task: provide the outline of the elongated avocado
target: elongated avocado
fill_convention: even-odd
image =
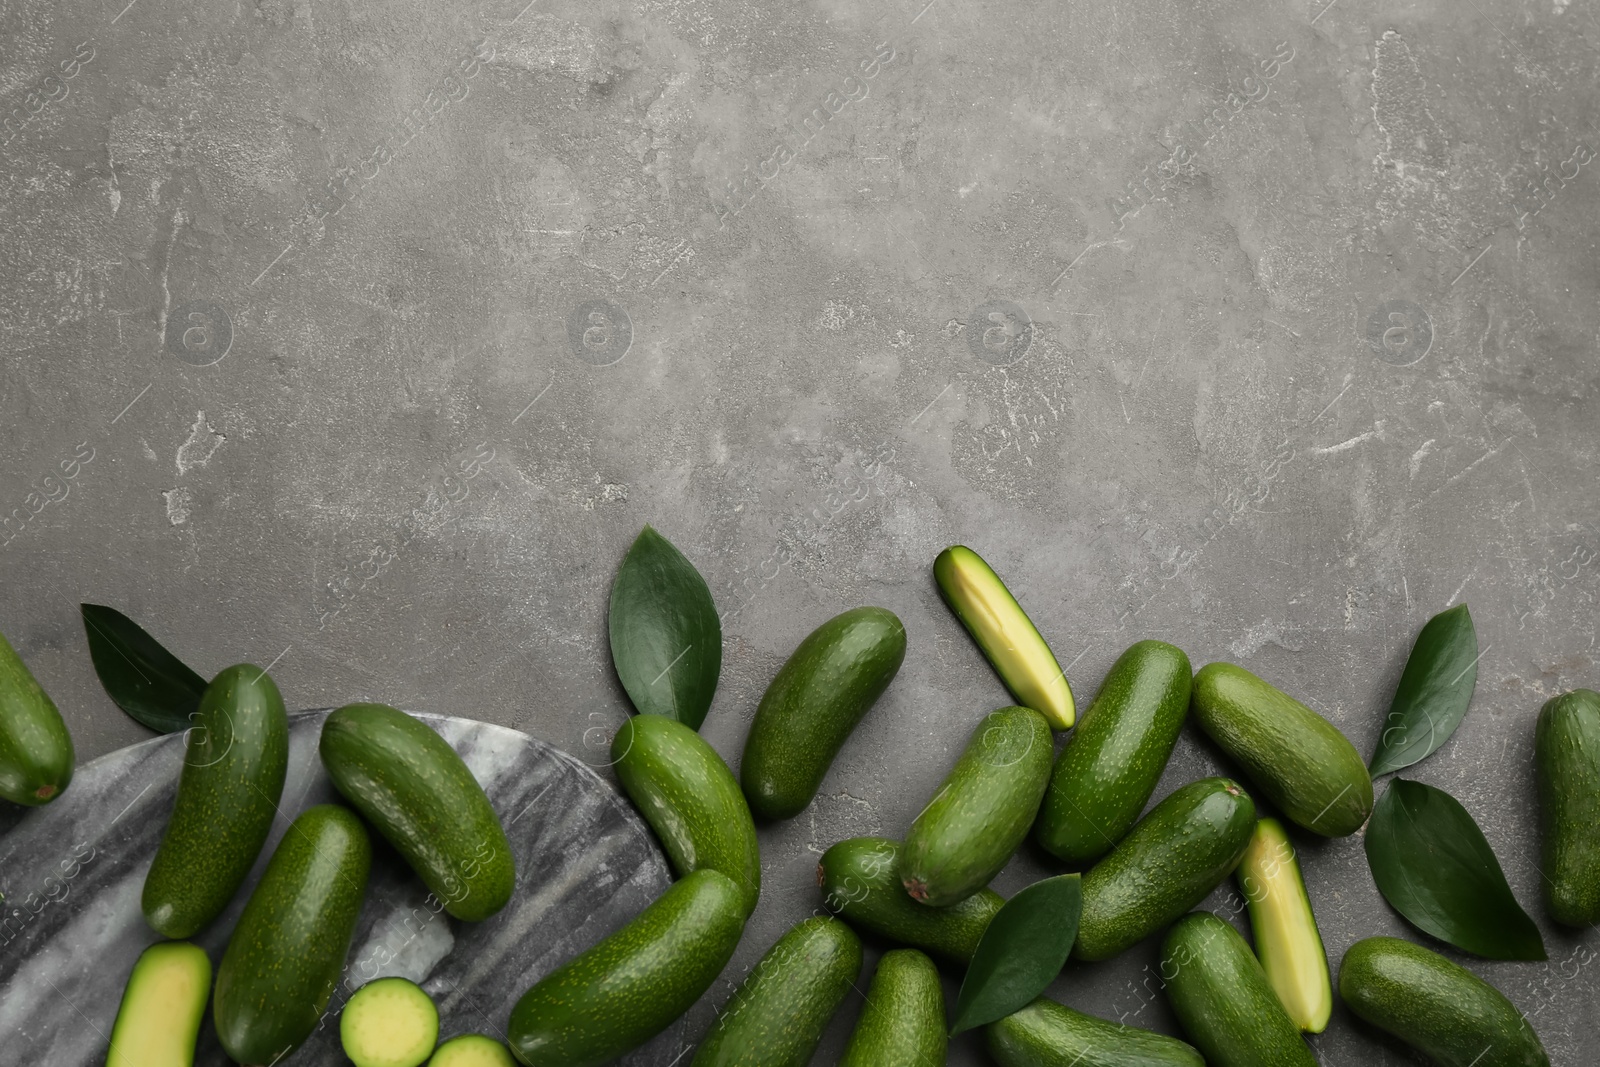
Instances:
[[[434,1051],[439,1029],[438,1011],[431,997],[416,984],[403,977],[393,976],[377,979],[362,986],[345,1003],[340,1014],[340,1040],[343,1051],[356,1067],[419,1067]]]
[[[1017,706],[997,710],[980,721],[960,758],[933,798],[913,822],[900,854],[898,872],[910,897],[929,906],[942,907],[957,903],[984,887],[1003,868],[1031,828],[1048,782],[1053,754],[1053,737],[1044,716],[1030,708]]]
[[[1327,837],[1341,837],[1354,833],[1365,822],[1373,807],[1373,785],[1365,763],[1347,738],[1323,716],[1237,665],[1219,662],[1205,665],[1193,680],[1192,703],[1195,718],[1204,731],[1242,767],[1253,784],[1298,826]]]
[[[957,544],[944,549],[934,561],[934,575],[943,599],[963,624],[1018,703],[1038,710],[1055,730],[1067,730],[1075,724],[1075,703],[1068,680],[1047,643],[1000,578],[974,550]]]
[[[1041,996],[1026,1007],[985,1027],[988,1051],[1000,1067],[1207,1067],[1199,1052],[1181,1040],[1093,1017]]]
[[[1339,995],[1355,1014],[1428,1056],[1439,1067],[1549,1067],[1549,1058],[1528,1021],[1503,994],[1465,968],[1421,946],[1391,937],[1372,937],[1357,942],[1345,952],[1339,974]]]
[[[1234,870],[1249,841],[1255,820],[1255,804],[1238,784],[1226,778],[1205,778],[1179,788],[1154,807],[1113,851],[1083,876],[1082,911],[1073,956],[1090,961],[1108,958],[1153,934],[1199,903]]]
[[[762,698],[748,734],[741,763],[741,783],[753,814],[765,820],[781,820],[798,814],[810,804],[844,742],[895,677],[905,656],[905,630],[898,617],[884,608],[861,607],[844,612],[821,625],[803,640],[773,679]]]
[[[401,855],[454,918],[480,922],[499,911],[509,899],[516,879],[513,857],[501,823],[479,783],[453,748],[430,727],[402,711],[383,704],[357,703],[338,708],[324,723],[319,744],[321,759],[337,789]]]
[[[969,963],[986,928],[1005,900],[990,889],[982,889],[958,903],[944,908],[929,908],[910,899],[896,874],[901,844],[883,837],[859,837],[841,841],[830,847],[819,860],[817,876],[825,907],[856,928],[897,943],[914,947],[961,966]]]
[[[660,839],[679,876],[708,866],[733,878],[744,894],[746,916],[755,908],[760,892],[760,857],[754,822],[738,783],[718,753],[695,730],[675,720],[657,715],[631,717],[618,731],[611,746],[613,765],[625,790]]]
[[[371,864],[371,842],[362,821],[347,808],[326,803],[306,809],[293,821],[276,848],[231,935],[217,972],[213,1012],[215,1026],[224,1050],[240,1064],[256,1067],[277,1063],[314,1032],[342,973],[364,895]]]
[[[1585,927],[1600,923],[1600,694],[1583,688],[1553,698],[1541,708],[1535,732],[1535,766],[1541,809],[1543,883],[1547,908],[1554,919],[1568,926]]]
[[[806,1067],[832,1017],[860,974],[863,955],[860,939],[846,924],[830,917],[813,917],[796,924],[771,947],[736,991],[698,1048],[690,1067]]]
[[[288,722],[283,700],[275,683],[263,670],[247,663],[226,668],[207,685],[186,740],[185,756],[171,818],[144,883],[141,903],[146,922],[160,934],[177,940],[194,936],[220,914],[242,885],[270,834],[284,785],[288,760]]]
[[[1281,824],[1273,818],[1259,819],[1236,873],[1248,905],[1256,953],[1270,983],[1292,1021],[1304,1032],[1321,1033],[1327,1026],[1332,1010],[1331,978],[1322,941],[1293,848]]]
[[[71,781],[76,761],[71,737],[59,711],[4,636],[0,633],[0,797],[20,805],[37,806],[53,800]]]
[[[1189,707],[1191,668],[1187,655],[1172,644],[1146,639],[1128,647],[1113,665],[1058,758],[1039,815],[1034,835],[1042,848],[1070,864],[1085,866],[1111,850],[1136,821],[1151,796],[1170,757]]]
[[[744,928],[744,895],[737,884],[720,872],[706,867],[682,878],[626,925],[554,970],[527,990],[512,1009],[507,1039],[518,1060],[529,1067],[598,1067],[643,1044],[685,1013],[716,979],[736,949]]]
[[[149,946],[140,956],[129,977],[110,1037],[106,1067],[191,1067],[204,1011],[211,992],[212,967],[204,951],[188,942],[166,941]]]
[[[1164,939],[1160,974],[1172,1007],[1184,1029],[1212,1067],[1318,1067],[1316,1059],[1291,1020],[1246,941],[1233,927],[1211,913],[1195,912],[1178,921]]]
[[[944,1000],[939,973],[931,959],[915,949],[896,949],[883,954],[861,1008],[860,1015],[839,1067],[936,1067],[945,1063],[947,1046]]]

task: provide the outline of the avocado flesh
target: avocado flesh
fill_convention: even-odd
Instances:
[[[1273,818],[1259,819],[1236,874],[1248,902],[1256,953],[1271,984],[1292,1021],[1305,1033],[1322,1033],[1328,1024],[1332,1008],[1331,976],[1320,936],[1293,848],[1282,825]]]

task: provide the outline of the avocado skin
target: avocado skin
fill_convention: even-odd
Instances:
[[[1001,579],[982,557],[966,546],[956,545],[944,549],[936,558],[932,569],[942,599],[959,619],[1017,703],[1041,712],[1054,730],[1068,730],[1074,725],[1076,714],[1074,697],[1064,672],[1047,643]]]
[[[747,736],[741,764],[741,783],[750,808],[756,817],[771,821],[794,817],[810,804],[843,744],[895,677],[905,657],[905,628],[894,612],[871,606],[851,609],[823,623],[802,641],[767,687]]]
[[[900,855],[898,873],[909,894],[919,902],[938,908],[957,903],[984,887],[1004,867],[1031,828],[1049,780],[1054,740],[1045,716],[1028,707],[1008,707],[993,712],[979,722],[960,758],[933,798],[913,822]]]
[[[885,953],[879,961],[856,1026],[838,1067],[926,1067],[945,1064],[947,1044],[944,998],[938,970],[930,958],[915,949],[896,949]]]
[[[1213,1067],[1317,1067],[1317,1060],[1290,1019],[1245,939],[1230,925],[1211,913],[1197,911],[1176,922],[1164,941],[1160,973],[1171,1005],[1184,1029]]]
[[[516,878],[513,857],[501,823],[479,783],[453,748],[432,727],[397,709],[384,704],[356,703],[336,709],[323,724],[318,753],[337,790],[401,855],[454,918],[478,922],[498,912],[510,898]]]
[[[1535,764],[1542,818],[1542,866],[1546,905],[1553,919],[1571,927],[1588,927],[1600,922],[1600,694],[1583,688],[1555,697],[1543,705],[1537,721],[1535,737]]]
[[[1415,943],[1389,937],[1372,937],[1357,942],[1347,950],[1340,966],[1339,995],[1356,1015],[1430,1057],[1440,1067],[1549,1067],[1549,1059],[1538,1037],[1515,1006],[1497,990],[1470,971]]]
[[[288,722],[283,700],[275,683],[263,670],[248,663],[224,668],[204,690],[188,739],[172,815],[144,883],[141,904],[147,924],[169,939],[187,939],[202,930],[227,906],[253,867],[270,833],[285,782],[288,757]]]
[[[0,633],[0,798],[25,806],[38,806],[49,802],[67,788],[76,764],[72,740],[61,714],[7,640]]]
[[[690,1067],[806,1067],[833,1016],[861,973],[863,952],[859,937],[844,923],[832,917],[811,917],[795,925],[762,957],[722,1011],[696,1053]]]
[[[1353,833],[1365,823],[1373,808],[1373,786],[1366,765],[1349,740],[1329,721],[1277,688],[1236,665],[1219,662],[1206,665],[1195,676],[1192,688],[1193,713],[1201,728],[1243,768],[1250,781],[1295,824],[1326,837],[1342,837]]]
[[[1109,851],[1137,820],[1155,788],[1170,757],[1190,706],[1191,664],[1184,651],[1162,641],[1143,640],[1129,647],[1114,663],[1058,758],[1036,823],[1035,838],[1050,853],[1072,865],[1088,865]]]
[[[528,1067],[598,1067],[645,1043],[687,1012],[716,979],[736,949],[744,928],[744,895],[737,885],[723,873],[707,868],[686,875],[626,925],[557,968],[526,991],[513,1008],[506,1038],[515,1058]]]
[[[1000,1067],[1206,1067],[1205,1061],[1193,1047],[1178,1039],[1086,1015],[1042,996],[1021,1010],[986,1026],[987,1050]]]
[[[340,805],[324,804],[305,809],[284,833],[230,937],[216,975],[213,1017],[224,1050],[240,1064],[268,1065],[297,1047],[315,1031],[343,969],[367,885],[372,852],[367,830],[355,813]]]
[[[856,928],[899,944],[911,946],[960,966],[969,963],[989,923],[1005,902],[993,890],[982,889],[959,903],[945,908],[931,908],[913,901],[895,874],[902,845],[883,837],[857,837],[836,843],[825,852],[818,864],[818,884],[824,895],[823,906]]]
[[[1084,875],[1082,911],[1073,956],[1084,961],[1105,960],[1151,935],[1199,903],[1233,871],[1249,842],[1255,820],[1255,804],[1238,784],[1226,778],[1206,778],[1184,785],[1155,806],[1133,829],[1118,847]]]
[[[679,877],[707,866],[733,878],[744,894],[746,917],[753,911],[759,898],[761,874],[759,848],[753,819],[739,785],[717,751],[693,729],[676,720],[657,715],[640,715],[629,719],[618,731],[611,748],[613,765],[624,788],[662,842]]]

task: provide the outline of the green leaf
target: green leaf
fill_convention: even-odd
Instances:
[[[1023,1008],[1041,994],[1060,972],[1076,939],[1082,903],[1080,874],[1068,874],[1040,880],[1013,896],[990,921],[968,967],[956,1001],[951,1035],[998,1020]]]
[[[187,729],[207,684],[204,679],[160,645],[153,637],[121,612],[106,606],[83,603],[80,607],[94,668],[108,695],[126,714],[147,727],[164,734]]]
[[[637,712],[669,716],[697,730],[709,709],[720,672],[722,652],[721,624],[708,586],[694,566],[665,538],[647,524],[628,552],[612,588],[609,611],[609,633],[613,664]]]
[[[1495,855],[1471,815],[1451,795],[1428,785],[1395,777],[1376,806],[1365,834],[1365,848],[1376,885],[1388,903],[1417,928],[1465,951],[1492,959],[1543,960],[1547,958],[1540,931],[1514,898]]]
[[[1369,771],[1374,776],[1412,766],[1442,746],[1462,721],[1474,692],[1479,654],[1475,628],[1465,602],[1432,617],[1419,632],[1394,696]]]

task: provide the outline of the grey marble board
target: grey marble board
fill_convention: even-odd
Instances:
[[[631,918],[666,888],[671,879],[664,857],[647,828],[615,790],[579,761],[524,733],[482,722],[425,714],[419,716],[454,746],[481,782],[507,830],[517,866],[516,893],[506,909],[483,923],[463,923],[428,909],[426,888],[377,836],[373,870],[343,979],[320,1029],[283,1064],[344,1064],[337,1033],[337,1010],[351,991],[375,977],[399,974],[422,984],[440,1006],[441,1038],[468,1031],[502,1037],[514,1001],[534,981]],[[6,900],[0,930],[0,1066],[85,1067],[102,1064],[124,983],[140,951],[160,938],[143,922],[139,904],[143,881],[172,807],[185,743],[182,734],[141,742],[83,765],[60,800],[44,808],[0,811],[0,891]],[[224,914],[196,939],[216,963],[254,883],[292,817],[307,806],[339,799],[316,754],[326,709],[291,715],[289,770],[279,817],[251,877]],[[650,1044],[619,1062],[638,1067],[666,1067],[683,1047],[680,1021]],[[226,1065],[208,1013],[195,1063]]]

